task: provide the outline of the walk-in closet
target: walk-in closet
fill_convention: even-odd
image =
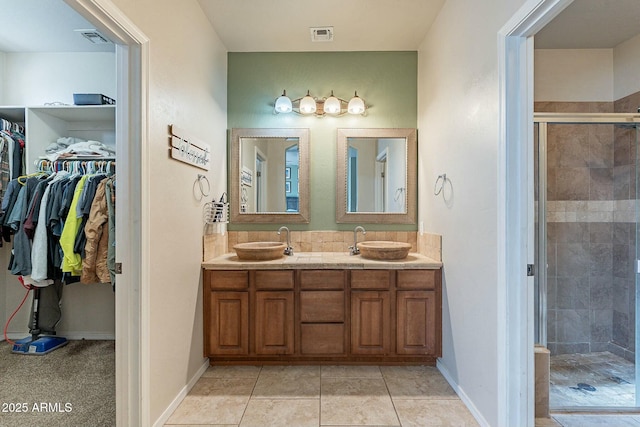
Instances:
[[[117,287],[115,272],[115,206],[117,202],[116,115],[116,67],[115,46],[62,0],[1,0],[5,22],[0,30],[0,185],[2,244],[0,251],[0,316],[3,330],[0,346],[0,369],[4,383],[0,390],[0,426],[72,425],[111,426],[115,423],[115,295]],[[97,100],[83,100],[74,94],[96,94]]]

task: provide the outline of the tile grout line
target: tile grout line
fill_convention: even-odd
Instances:
[[[399,416],[398,411],[395,404],[395,401],[392,396],[387,383],[387,379],[383,372],[382,373],[382,369],[380,369],[384,384],[393,407],[398,422],[398,426],[402,427],[402,423]]]
[[[253,387],[250,394],[239,422],[237,427],[241,427],[242,421],[246,413],[247,409],[252,397],[263,369],[263,365],[260,365],[260,368]]]
[[[320,366],[320,373],[319,378],[320,382],[319,386],[318,407],[318,427],[322,427],[322,390],[323,366]]]

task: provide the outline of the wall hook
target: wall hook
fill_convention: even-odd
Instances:
[[[437,178],[434,185],[434,195],[438,195],[443,191],[444,185],[446,181],[446,174],[442,174],[437,177]]]
[[[198,173],[196,181],[194,183],[194,190],[197,184],[199,192],[196,196],[198,200],[202,200],[202,198],[207,197],[210,195],[210,184],[207,177],[205,175],[199,174]],[[205,186],[203,183],[203,181],[206,185],[206,192],[205,190]]]

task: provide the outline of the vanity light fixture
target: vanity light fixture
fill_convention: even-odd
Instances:
[[[286,90],[284,90],[282,95],[276,99],[275,106],[275,112],[278,113],[288,113],[292,111],[292,102],[290,98],[286,96]]]
[[[314,115],[317,117],[324,117],[325,115],[336,116],[341,116],[347,114],[366,115],[367,107],[363,99],[358,96],[356,91],[354,95],[349,101],[335,96],[332,90],[329,98],[315,98],[311,96],[309,90],[304,97],[292,100],[286,95],[286,90],[284,90],[281,96],[278,97],[275,102],[274,114],[287,113],[293,112],[302,115]]]
[[[316,112],[317,111],[316,100],[312,97],[310,95],[309,91],[307,91],[307,95],[302,98],[299,102],[299,109],[302,114],[312,114]]]

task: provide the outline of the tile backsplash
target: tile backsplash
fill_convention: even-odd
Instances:
[[[290,240],[294,250],[302,252],[347,252],[349,246],[354,244],[354,235],[353,231],[291,231]],[[284,234],[279,236],[276,231],[233,231],[229,233],[229,248],[232,248],[234,244],[255,241],[285,241],[286,238]],[[415,232],[367,231],[365,235],[358,233],[358,241],[369,240],[389,240],[406,242],[412,245],[413,251],[417,251],[417,238]]]
[[[353,231],[291,231],[291,244],[296,252],[347,252],[349,246],[353,245],[354,239]],[[285,234],[278,235],[276,231],[229,231],[223,235],[217,234],[204,236],[204,248],[203,259],[207,260],[231,251],[235,244],[256,241],[285,241]],[[412,244],[412,252],[418,252],[435,260],[441,261],[441,245],[442,237],[434,234],[400,231],[367,231],[365,235],[358,233],[358,241],[370,240],[382,240],[406,242]]]

